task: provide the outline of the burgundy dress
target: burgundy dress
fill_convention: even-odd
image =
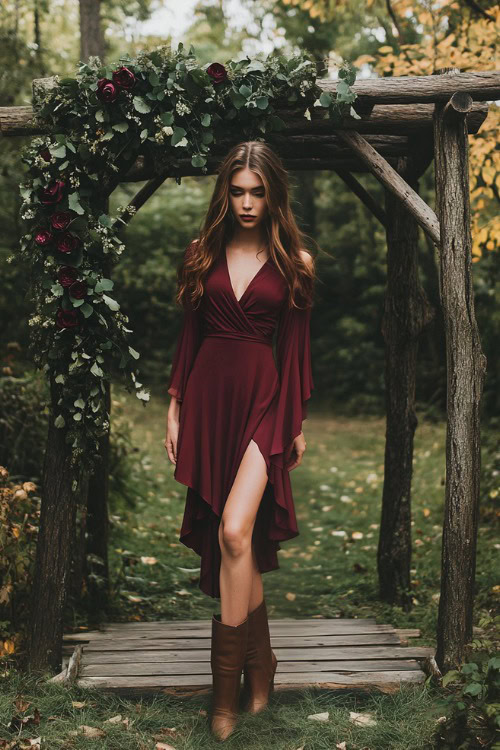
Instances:
[[[223,509],[248,444],[253,438],[265,459],[268,479],[258,511],[252,537],[261,574],[279,568],[277,553],[281,542],[298,536],[298,531],[289,472],[285,461],[290,455],[294,438],[300,434],[307,412],[306,403],[313,389],[310,349],[310,310],[288,310],[288,286],[271,258],[262,265],[238,301],[231,284],[224,250],[205,278],[204,294],[198,309],[185,303],[183,325],[178,339],[167,391],[181,401],[175,479],[188,487],[180,541],[201,556],[199,589],[211,597],[220,598],[219,578],[221,555],[218,537],[218,528]],[[276,328],[276,363],[272,346]]]

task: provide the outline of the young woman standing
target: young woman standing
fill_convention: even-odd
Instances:
[[[250,699],[246,709],[254,714],[266,707],[278,662],[271,648],[261,573],[279,568],[277,553],[282,542],[298,535],[289,472],[301,464],[306,445],[301,423],[307,416],[306,403],[313,389],[310,349],[310,318],[315,277],[313,257],[303,248],[303,238],[290,209],[287,173],[272,148],[256,140],[236,145],[222,162],[200,237],[190,243],[178,272],[177,301],[184,306],[184,318],[172,365],[168,391],[172,397],[168,411],[165,446],[170,460],[175,465],[174,478],[188,487],[180,541],[201,556],[200,589],[209,596],[221,599],[221,613],[212,617],[211,665],[213,680],[211,730],[222,741],[230,735],[236,723],[242,670]],[[273,339],[276,331],[276,360],[273,354]]]

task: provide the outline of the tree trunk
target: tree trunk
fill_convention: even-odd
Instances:
[[[63,618],[70,578],[73,534],[76,507],[80,497],[85,497],[86,489],[85,467],[81,465],[76,467],[70,465],[72,447],[66,441],[66,428],[56,428],[53,423],[54,415],[51,409],[42,480],[42,501],[39,532],[36,553],[36,563],[31,595],[31,608],[29,626],[28,668],[32,670],[61,669],[62,653]],[[53,405],[58,400],[52,378],[50,384]],[[75,491],[73,482],[79,480]]]
[[[436,661],[442,672],[458,667],[463,662],[466,644],[472,637],[473,610],[481,455],[480,450],[480,404],[486,366],[475,315],[472,271],[467,127],[465,117],[444,102],[435,107],[434,125],[436,206],[441,228],[440,293],[446,337],[447,383],[446,487],[442,550],[441,591],[438,616]]]
[[[100,12],[101,10],[101,0],[79,0],[80,20],[80,60],[87,62],[90,56],[98,56],[103,63],[105,55],[105,46],[104,37],[101,26]]]
[[[387,420],[383,494],[379,541],[377,557],[380,593],[381,600],[400,605],[406,611],[411,609],[410,569],[411,553],[411,489],[414,433],[418,422],[415,411],[415,391],[418,338],[433,317],[433,311],[420,284],[418,273],[418,225],[414,217],[394,193],[385,189],[386,230],[388,247],[387,264],[387,283],[382,330],[385,341],[385,384]],[[418,191],[418,181],[409,173],[404,176],[414,190]],[[404,161],[401,160],[400,171],[404,171]]]

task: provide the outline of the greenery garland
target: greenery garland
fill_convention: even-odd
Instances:
[[[275,112],[280,107],[304,108],[304,116],[309,118],[312,105],[322,108],[324,116],[338,121],[346,113],[357,116],[350,103],[356,98],[351,89],[355,79],[354,69],[346,63],[340,69],[335,98],[316,85],[317,63],[303,53],[288,59],[275,52],[264,60],[246,58],[222,64],[215,62],[202,68],[197,62],[192,45],[187,53],[181,42],[175,52],[166,46],[140,53],[135,60],[124,55],[116,65],[104,65],[95,57],[79,67],[75,78],[54,79],[56,85],[46,93],[35,115],[50,127],[51,135],[34,138],[21,157],[28,166],[28,179],[20,185],[22,218],[28,228],[21,241],[21,254],[31,268],[31,291],[35,304],[30,345],[35,363],[49,375],[58,396],[53,404],[55,427],[66,429],[66,441],[72,445],[72,465],[85,459],[90,467],[97,458],[98,440],[110,427],[105,401],[105,385],[115,364],[126,376],[126,388],[146,404],[150,394],[139,381],[135,363],[140,354],[128,344],[128,320],[111,294],[113,286],[109,270],[125,249],[119,230],[126,223],[121,215],[135,211],[133,206],[120,207],[115,218],[104,212],[108,195],[141,154],[160,175],[190,155],[192,165],[207,173],[206,161],[213,144],[236,133],[243,139],[265,139],[266,134],[284,129],[284,122]]]

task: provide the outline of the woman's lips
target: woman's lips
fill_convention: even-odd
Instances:
[[[249,215],[240,215],[242,219],[242,220],[246,221],[250,221],[255,219],[255,216]]]

